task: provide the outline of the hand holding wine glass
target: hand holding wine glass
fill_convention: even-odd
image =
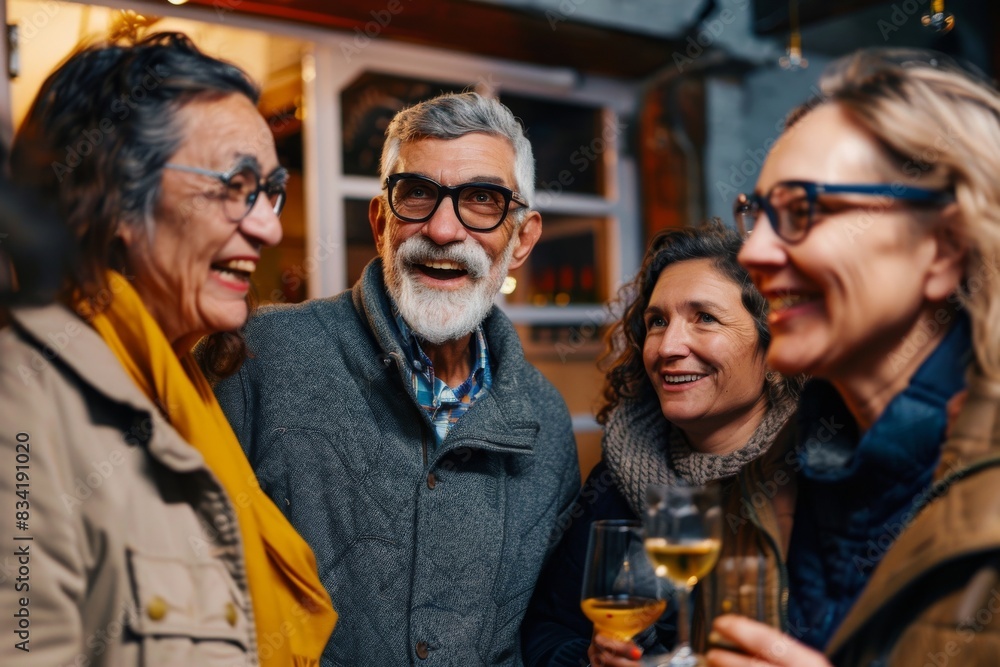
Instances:
[[[644,542],[641,523],[634,521],[595,521],[591,527],[581,598],[581,606],[584,613],[594,624],[595,632],[615,640],[628,641],[654,623],[662,614],[666,606],[663,590],[644,551]]]
[[[669,485],[653,485],[647,491],[648,509],[644,518],[646,536],[645,549],[659,576],[668,579],[676,586],[678,611],[678,641],[673,653],[643,662],[649,665],[676,667],[693,667],[704,664],[704,657],[693,652],[690,646],[689,595],[694,585],[711,571],[719,557],[722,529],[719,485],[695,486]]]

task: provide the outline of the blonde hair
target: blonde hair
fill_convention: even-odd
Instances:
[[[834,62],[819,81],[822,96],[792,112],[788,121],[789,128],[819,104],[836,103],[877,140],[905,178],[927,187],[953,190],[959,210],[958,227],[951,232],[967,249],[964,283],[957,294],[957,303],[971,314],[974,352],[982,372],[994,379],[1000,379],[1000,336],[995,335],[1000,321],[1000,268],[995,264],[1000,256],[1000,94],[988,79],[944,55],[925,50],[907,49],[863,49]]]

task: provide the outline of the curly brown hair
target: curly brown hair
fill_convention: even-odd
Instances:
[[[606,424],[613,410],[625,399],[645,399],[654,396],[653,388],[646,374],[642,356],[646,333],[644,314],[658,280],[665,268],[675,263],[698,259],[711,259],[718,270],[741,288],[742,304],[754,321],[760,354],[765,354],[771,338],[767,325],[768,304],[753,284],[747,272],[736,260],[743,243],[743,238],[716,218],[695,228],[670,229],[656,235],[649,246],[640,269],[634,279],[622,287],[615,303],[624,312],[606,334],[606,347],[599,363],[606,370],[602,405],[597,414],[597,422]],[[787,398],[796,398],[802,385],[802,378],[786,378],[775,372],[768,371],[764,387],[770,405]]]

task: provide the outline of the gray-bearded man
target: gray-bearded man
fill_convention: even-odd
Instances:
[[[382,194],[370,201],[369,218],[380,255],[351,290],[329,299],[263,310],[246,326],[247,342],[252,355],[238,374],[217,385],[217,395],[265,489],[314,549],[322,578],[341,617],[323,658],[323,666],[521,665],[519,627],[559,518],[579,490],[579,472],[569,413],[559,393],[526,361],[515,328],[493,302],[508,271],[524,263],[541,232],[541,216],[529,206],[535,189],[532,149],[519,123],[501,103],[472,93],[441,96],[400,112],[388,127],[381,162]]]

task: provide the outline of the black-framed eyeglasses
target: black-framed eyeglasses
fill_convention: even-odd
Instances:
[[[231,222],[238,222],[244,219],[254,207],[261,193],[267,198],[271,207],[276,215],[280,215],[286,200],[286,189],[287,173],[285,169],[279,167],[266,178],[262,177],[254,166],[245,161],[226,172],[221,172],[195,167],[170,163],[164,164],[165,168],[197,174],[217,179],[224,186],[224,191],[219,197],[223,204],[224,213]]]
[[[750,234],[763,212],[776,235],[788,243],[797,243],[804,239],[814,224],[820,196],[827,194],[849,194],[873,196],[895,202],[900,201],[915,206],[936,207],[946,205],[954,201],[954,194],[947,190],[935,190],[909,186],[896,183],[862,184],[827,184],[805,181],[783,181],[774,185],[766,195],[751,193],[738,195],[734,207],[734,214],[738,228],[744,234]],[[837,206],[832,209],[838,212],[846,207]]]
[[[498,184],[481,182],[473,182],[452,186],[445,186],[429,178],[414,173],[397,173],[389,176],[382,185],[388,190],[388,203],[393,214],[402,221],[410,223],[424,222],[432,217],[445,197],[450,196],[457,217],[466,228],[479,232],[487,232],[497,228],[506,218],[512,201],[517,205],[528,207],[527,201],[517,192]]]

